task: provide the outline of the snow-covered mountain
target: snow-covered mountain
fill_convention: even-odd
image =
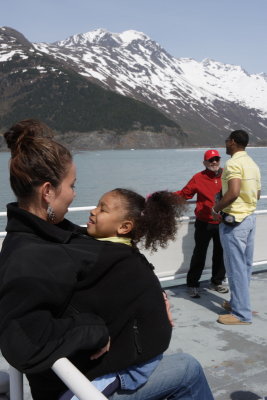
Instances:
[[[75,35],[53,44],[39,43],[32,44],[36,52],[45,54],[67,65],[85,78],[103,87],[123,95],[128,96],[146,103],[163,112],[166,116],[179,124],[188,135],[190,144],[201,144],[205,145],[222,144],[224,139],[231,129],[246,129],[251,135],[251,143],[267,143],[267,75],[263,73],[250,75],[239,66],[230,65],[208,59],[198,62],[192,59],[173,57],[158,44],[143,33],[131,30],[120,33],[111,33],[101,28],[91,32]]]
[[[96,84],[74,71],[67,62],[58,59],[37,49],[20,33],[11,28],[3,27],[0,31],[0,147],[3,147],[4,143],[1,133],[16,121],[30,117],[40,119],[45,122],[56,131],[62,140],[76,148],[104,149],[109,148],[174,148],[183,146],[187,138],[180,126],[157,109],[147,104],[106,89]]]
[[[253,137],[254,142],[267,140],[267,81],[266,74],[249,74],[239,66],[230,65],[208,59],[198,62],[192,59],[182,58],[178,59],[171,56],[158,44],[143,33],[130,30],[118,34],[99,29],[94,31],[69,37],[65,40],[49,44],[34,44],[35,48],[67,62],[80,74],[97,83],[117,92],[143,101],[159,109],[181,125],[191,138],[192,143],[200,143],[212,137],[213,141],[215,136],[223,138],[231,129],[246,129]]]

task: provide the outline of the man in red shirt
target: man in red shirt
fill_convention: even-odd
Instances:
[[[194,298],[199,298],[199,280],[205,265],[207,251],[210,240],[213,239],[212,273],[211,282],[211,289],[215,290],[221,293],[227,293],[228,290],[222,283],[225,277],[225,269],[223,259],[223,252],[219,235],[219,221],[212,220],[211,211],[212,208],[219,199],[222,185],[221,180],[222,168],[220,168],[220,155],[218,151],[213,149],[205,152],[203,163],[206,169],[194,175],[182,190],[175,192],[178,195],[186,199],[190,199],[197,193],[195,213],[196,218],[195,223],[195,232],[194,236],[195,242],[195,246],[191,260],[189,270],[187,276],[187,285],[189,289],[190,296]]]

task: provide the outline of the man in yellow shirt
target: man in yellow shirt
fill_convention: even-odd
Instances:
[[[229,283],[231,295],[230,302],[223,302],[223,308],[230,312],[228,314],[220,315],[217,321],[223,324],[231,325],[242,324],[251,324],[252,320],[252,313],[250,303],[249,286],[252,269],[254,242],[256,218],[254,214],[261,190],[260,173],[258,166],[248,155],[245,150],[249,140],[248,134],[242,130],[237,130],[232,132],[226,140],[226,153],[231,155],[231,159],[226,162],[222,177],[222,199],[216,204],[212,210],[212,215],[215,220],[221,220],[220,228],[220,237],[224,255],[224,262]]]

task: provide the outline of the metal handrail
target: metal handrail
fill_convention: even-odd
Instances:
[[[52,369],[55,373],[77,397],[80,400],[107,400],[107,398],[92,384],[88,378],[84,375],[66,358],[59,359],[53,364]],[[14,367],[10,366],[9,368],[10,390],[9,396],[11,400],[24,400],[23,385],[23,374]]]
[[[10,389],[9,394],[10,400],[22,400],[24,399],[23,392],[23,374],[15,368],[11,366],[10,365],[9,370]]]
[[[69,212],[89,211],[95,208],[97,206],[80,206],[78,207],[72,207],[68,208],[68,212]],[[180,218],[180,221],[186,221],[194,219],[194,216],[184,216]],[[257,210],[256,209],[255,214],[266,214],[267,212],[267,210]],[[195,204],[196,202],[196,200],[187,200],[187,203],[190,204]],[[0,217],[5,217],[7,214],[7,212],[0,212]],[[6,233],[7,232],[0,232],[0,238],[1,238],[5,237]],[[266,199],[267,199],[267,195],[261,195],[260,198],[261,200]]]
[[[107,398],[90,382],[88,378],[84,375],[66,358],[62,358],[53,363],[52,369],[58,376],[68,387],[78,398],[80,400],[107,400]]]

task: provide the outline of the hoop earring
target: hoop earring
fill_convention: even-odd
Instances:
[[[48,205],[47,212],[47,218],[48,222],[53,223],[55,223],[56,219],[56,215],[53,208],[51,207],[53,206]]]

